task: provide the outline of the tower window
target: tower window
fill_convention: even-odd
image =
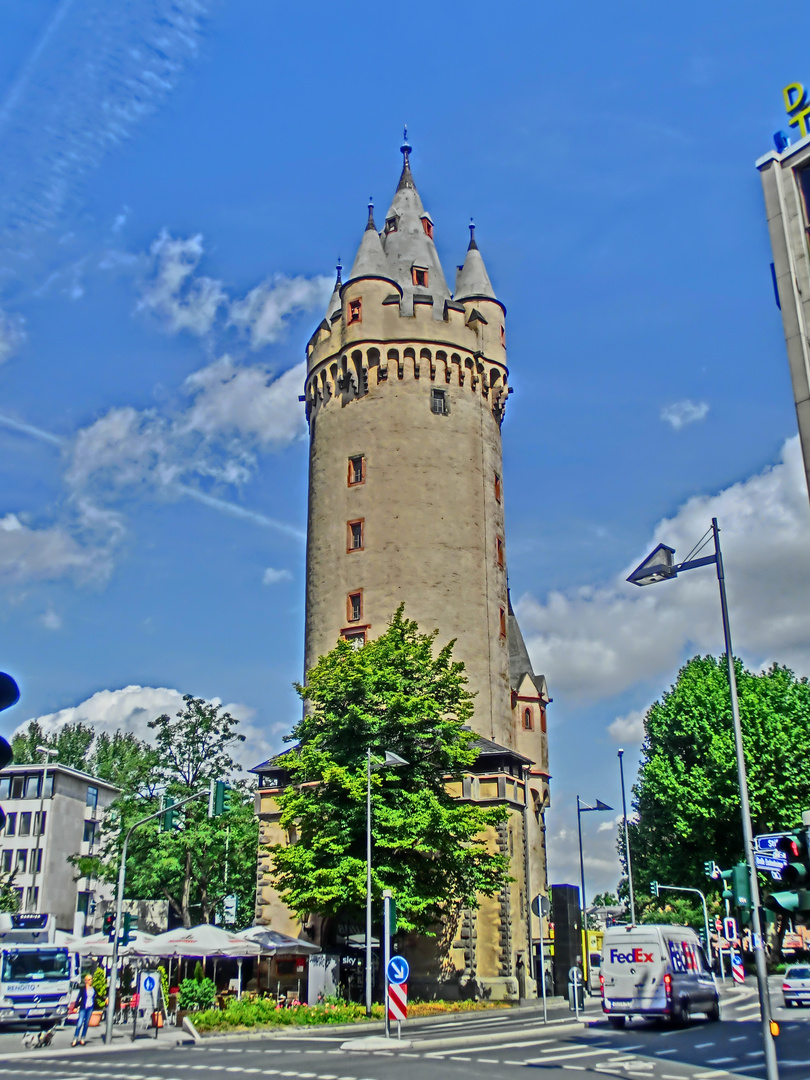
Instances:
[[[387,235],[390,233],[396,232],[398,227],[396,216],[386,219],[385,228],[385,234]]]
[[[530,708],[525,708],[523,716],[523,725],[524,729],[530,731],[534,728],[532,712]]]
[[[547,730],[547,724],[546,713],[545,709],[541,707],[540,712],[540,728],[541,732],[545,734]]]
[[[348,458],[348,486],[353,486],[364,483],[365,477],[365,459],[363,454]]]
[[[359,648],[366,643],[366,630],[352,630],[344,633],[343,638],[355,648]]]
[[[432,222],[426,217],[422,217],[422,226],[425,233],[428,238],[433,238],[433,234],[434,228]]]
[[[506,614],[505,609],[501,607],[499,610],[499,632],[501,638],[506,638],[507,633],[506,626]]]
[[[418,287],[427,287],[428,283],[428,271],[426,268],[412,267],[412,280],[414,285]]]
[[[349,594],[347,600],[347,617],[349,622],[358,622],[362,617],[362,611],[363,597],[362,590]]]
[[[500,339],[501,345],[505,346],[505,329],[504,325],[500,325]]]
[[[494,474],[494,492],[496,501],[500,504],[501,502],[501,477],[496,471]]]
[[[503,542],[500,537],[496,537],[496,560],[498,568],[503,568],[504,564],[504,559]]]
[[[445,389],[431,388],[431,410],[434,415],[449,415],[449,398],[448,393]]]
[[[348,323],[350,324],[362,322],[362,302],[361,298],[359,298],[349,302],[349,316]]]
[[[359,520],[348,522],[347,552],[362,550],[364,546],[364,518]]]

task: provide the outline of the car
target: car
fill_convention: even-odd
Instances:
[[[810,965],[794,965],[787,968],[783,977],[782,988],[785,1007],[810,1005]]]

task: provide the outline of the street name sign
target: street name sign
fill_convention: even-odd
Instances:
[[[787,834],[783,833],[758,835],[754,838],[755,842],[754,852],[756,868],[769,873],[774,881],[781,881],[781,871],[787,866],[788,859],[786,852],[781,851],[777,848],[778,840]]]

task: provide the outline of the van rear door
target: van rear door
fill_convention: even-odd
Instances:
[[[638,932],[633,932],[604,941],[602,974],[604,978],[604,1009],[608,1012],[638,1012],[650,1010],[665,1011],[666,999],[663,977],[666,967],[661,945],[657,935],[639,928]]]

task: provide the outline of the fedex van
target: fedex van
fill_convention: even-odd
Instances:
[[[602,953],[601,976],[603,1010],[613,1027],[623,1027],[627,1019],[633,1017],[666,1017],[677,1023],[687,1022],[696,1013],[704,1013],[709,1020],[719,1020],[719,997],[713,976],[708,968],[697,934],[690,928],[672,925],[644,924],[609,928],[605,931]]]

